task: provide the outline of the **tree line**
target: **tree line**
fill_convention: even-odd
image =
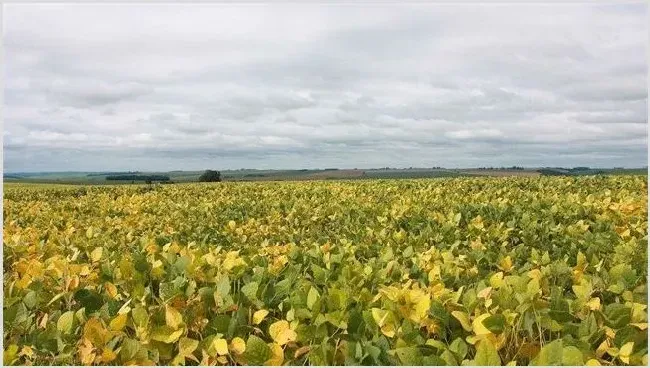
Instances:
[[[170,177],[165,175],[109,175],[105,177],[107,181],[143,181],[150,182],[157,181],[161,182],[170,181]]]

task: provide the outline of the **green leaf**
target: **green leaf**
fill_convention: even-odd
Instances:
[[[24,303],[20,302],[13,305],[5,311],[3,317],[5,321],[9,321],[15,323],[13,324],[18,324],[23,322],[27,320],[29,313]]]
[[[209,327],[214,329],[215,332],[225,334],[227,333],[231,320],[231,316],[227,315],[220,314],[213,317],[209,323]]]
[[[187,356],[191,355],[198,346],[199,345],[199,341],[190,338],[186,338],[184,337],[179,340],[179,355]]]
[[[225,276],[223,276],[217,281],[216,286],[216,292],[217,292],[223,297],[227,296],[229,294],[230,290],[230,280],[226,274]]]
[[[569,303],[563,298],[559,295],[555,296],[552,295],[548,314],[551,318],[560,323],[571,322],[574,318],[569,309]]]
[[[87,314],[90,314],[98,310],[102,307],[103,303],[103,297],[98,293],[92,290],[86,289],[79,289],[74,295],[74,300],[78,302],[82,307],[84,307]]]
[[[311,287],[308,293],[307,300],[307,307],[311,310],[320,297],[320,295],[317,290],[313,287]]]
[[[588,280],[583,279],[581,284],[572,286],[572,289],[579,300],[587,301],[590,297],[593,291],[591,282],[587,281]]]
[[[61,315],[57,321],[57,329],[63,333],[65,334],[69,334],[72,332],[74,324],[74,312],[72,311],[67,311]]]
[[[536,357],[531,361],[531,365],[542,366],[558,366],[562,365],[563,355],[563,340],[555,340],[548,344],[544,345]]]
[[[121,346],[120,357],[122,361],[127,361],[133,358],[136,354],[140,348],[140,343],[133,339],[125,338]]]
[[[18,351],[19,349],[18,345],[13,344],[7,347],[6,345],[4,352],[3,353],[3,363],[7,365],[11,364],[15,363],[14,362],[17,358]]]
[[[563,348],[562,357],[562,365],[569,366],[580,366],[584,365],[583,355],[581,351],[577,348],[573,346],[568,346]]]
[[[245,358],[249,366],[250,365],[261,366],[272,356],[272,352],[268,345],[261,339],[257,336],[251,335],[248,339],[246,345],[246,349],[244,353]]]
[[[319,285],[323,285],[326,283],[327,279],[327,270],[317,265],[313,264],[312,263],[311,268],[314,277],[314,281]]]
[[[182,256],[178,258],[174,264],[174,268],[177,272],[181,273],[186,271],[187,267],[191,264],[191,259],[186,256]]]
[[[621,328],[625,326],[630,323],[632,310],[631,308],[621,304],[610,304],[605,307],[605,316],[607,325],[612,328],[616,329]]]
[[[613,342],[615,347],[622,347],[625,343],[630,342],[634,342],[638,344],[640,342],[636,340],[637,336],[648,335],[643,333],[640,333],[638,329],[630,325],[628,325],[616,331],[616,334]]]
[[[362,314],[359,310],[355,309],[350,312],[348,320],[348,329],[349,333],[355,334],[353,333],[361,334],[365,328],[365,322]]]
[[[412,246],[408,246],[402,253],[402,256],[405,258],[409,258],[414,254],[414,250]]]
[[[157,341],[169,344],[177,341],[183,333],[184,329],[182,328],[175,330],[170,327],[166,325],[164,326],[158,326],[154,328],[151,333],[151,339]]]
[[[491,333],[499,334],[503,332],[505,328],[506,322],[505,317],[501,314],[496,314],[488,317],[482,321],[483,326],[485,326]]]
[[[23,303],[24,302],[26,307],[30,309],[34,308],[37,304],[38,300],[37,296],[35,292],[30,290],[25,296],[23,299]]]
[[[253,281],[253,282],[248,283],[241,288],[242,293],[250,300],[252,301],[257,300],[257,296],[256,295],[259,287],[258,283]]]
[[[172,282],[161,282],[159,286],[159,294],[160,298],[166,301],[170,300],[177,295],[181,293],[175,286]]]
[[[403,365],[407,365],[414,366],[420,365],[422,356],[420,350],[416,347],[406,347],[402,348],[394,349],[400,361]]]
[[[472,331],[472,327],[469,316],[466,312],[460,311],[454,311],[450,313],[459,321],[463,328],[467,331]]]
[[[148,325],[149,320],[149,316],[147,312],[143,307],[139,306],[132,310],[132,314],[133,320],[136,326],[140,326],[143,327]]]
[[[436,300],[432,300],[431,305],[429,311],[430,316],[442,324],[443,327],[448,327],[450,322],[450,314],[445,307],[440,301]]]
[[[275,293],[276,291],[275,297],[277,298],[285,296],[289,294],[293,285],[292,281],[289,279],[284,279],[275,284]]]
[[[480,366],[501,366],[501,360],[496,349],[492,344],[485,340],[481,340],[478,344],[476,355],[474,359],[475,365]]]
[[[612,267],[608,272],[610,279],[610,283],[616,283],[620,281],[625,285],[629,286],[633,285],[636,279],[636,273],[630,265],[626,264],[619,264]]]
[[[456,358],[453,353],[449,350],[444,350],[444,351],[440,356],[445,362],[447,366],[458,366],[458,362]]]
[[[454,353],[455,353],[460,360],[464,359],[467,354],[468,350],[467,344],[465,342],[461,337],[458,337],[450,344],[449,349]]]

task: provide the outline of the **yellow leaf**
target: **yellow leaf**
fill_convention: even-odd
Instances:
[[[166,340],[163,340],[163,342],[168,343],[173,343],[178,340],[181,335],[183,335],[185,329],[181,328],[180,329],[169,334]]]
[[[513,360],[506,364],[506,366],[517,366],[517,364],[516,360]]]
[[[48,319],[49,321],[49,317],[48,313],[45,313],[41,319],[40,323],[39,324],[39,328],[45,329],[47,325]]]
[[[226,254],[226,258],[223,260],[222,265],[224,269],[229,270],[230,270],[238,266],[244,265],[246,264],[244,260],[240,257],[238,255],[239,251],[231,251]]]
[[[109,282],[106,282],[104,285],[106,291],[109,296],[113,299],[114,299],[117,297],[118,293],[117,289],[115,285]]]
[[[84,326],[83,337],[97,347],[103,347],[110,339],[113,335],[106,329],[105,329],[101,321],[98,318],[94,317],[89,319]]]
[[[199,345],[199,341],[190,338],[186,338],[184,337],[179,340],[179,355],[181,355],[184,357],[191,355],[198,346]]]
[[[484,326],[482,322],[487,318],[491,316],[490,315],[489,312],[478,317],[476,317],[472,323],[474,333],[477,335],[488,335],[492,333]]]
[[[284,345],[291,341],[296,341],[297,335],[294,331],[290,329],[289,322],[285,320],[281,320],[272,324],[269,328],[269,334],[277,344]]]
[[[117,313],[120,314],[128,314],[131,310],[130,306],[129,308],[129,303],[130,303],[132,299],[129,299],[124,303],[118,311]]]
[[[632,302],[634,297],[632,292],[628,290],[627,290],[622,293],[622,296],[625,301]]]
[[[399,297],[401,293],[401,290],[396,287],[392,286],[387,286],[389,287],[384,287],[379,290],[381,294],[385,295],[388,299],[392,301],[396,301]]]
[[[295,351],[294,355],[294,359],[297,359],[310,351],[310,346],[303,346]]]
[[[387,311],[382,310],[378,308],[372,308],[371,312],[373,317],[373,318],[379,327],[381,327],[384,325],[385,321],[389,314],[389,312]]]
[[[166,306],[165,319],[167,326],[175,330],[183,323],[183,319],[181,314],[174,308],[170,306]]]
[[[12,362],[17,358],[16,354],[18,353],[18,345],[14,344],[12,344],[8,346],[5,345],[4,351],[3,354],[3,364],[8,365]]]
[[[90,269],[87,265],[83,265],[81,268],[81,270],[79,272],[79,276],[86,276],[90,274]]]
[[[648,313],[646,312],[645,311],[647,307],[645,304],[637,303],[625,303],[629,305],[631,304],[632,310],[632,317],[631,321],[635,323],[647,322],[647,319]]]
[[[600,300],[597,296],[596,298],[591,298],[588,303],[586,303],[590,310],[595,311],[595,310],[599,310],[601,305]]]
[[[529,271],[527,275],[532,279],[536,279],[540,280],[542,278],[542,274],[540,270],[538,269],[534,269],[530,271]]]
[[[602,358],[605,353],[609,348],[610,347],[609,343],[607,339],[605,339],[598,347],[595,352],[597,357],[600,358]]]
[[[391,338],[395,336],[395,327],[392,323],[388,323],[381,327],[381,332],[386,336]]]
[[[600,362],[596,359],[590,359],[584,364],[587,366],[601,366]]]
[[[234,337],[230,344],[230,350],[234,352],[236,355],[240,355],[244,353],[246,349],[246,344],[245,342],[242,338],[238,337]]]
[[[513,266],[512,260],[510,256],[508,256],[504,258],[499,262],[499,269],[500,269],[505,272],[510,272],[508,271],[512,270]]]
[[[482,250],[486,249],[485,245],[483,245],[483,244],[480,237],[478,239],[470,241],[470,247],[475,250]]]
[[[79,277],[76,275],[74,275],[74,276],[70,278],[69,283],[67,286],[68,288],[68,290],[72,290],[76,289],[79,285]]]
[[[26,356],[31,359],[33,357],[34,353],[33,349],[31,347],[27,346],[23,346],[23,347],[19,353],[19,356]]]
[[[228,223],[228,227],[230,230],[234,230],[236,227],[236,222],[232,220],[231,219]]]
[[[494,288],[497,289],[502,286],[504,282],[503,281],[504,273],[500,271],[492,276],[489,280],[490,285]]]
[[[82,365],[88,366],[92,365],[95,359],[96,354],[92,345],[89,340],[83,337],[82,343],[77,349],[79,356],[80,362],[81,360]]]
[[[269,313],[269,311],[264,309],[256,311],[253,315],[253,319],[252,317],[253,324],[258,325],[260,324]]]
[[[91,253],[91,258],[92,262],[97,262],[100,260],[101,260],[103,253],[103,247],[96,247]]]
[[[477,297],[481,298],[488,299],[491,293],[492,289],[492,287],[487,287],[483,289],[477,294]]]
[[[410,290],[407,294],[409,300],[408,301],[415,304],[409,316],[412,321],[419,323],[426,317],[430,308],[431,302],[430,298],[428,294],[421,290]]]
[[[470,319],[467,313],[460,311],[454,311],[450,313],[461,323],[461,324],[464,330],[471,332],[472,330],[472,325],[471,327]]]
[[[116,355],[111,349],[103,349],[101,358],[101,362],[106,363],[110,362],[116,359],[117,356]]]
[[[114,331],[122,331],[124,327],[125,327],[127,322],[128,316],[127,314],[121,314],[111,320],[110,325],[109,323],[109,328]]]
[[[31,276],[27,274],[22,277],[16,282],[16,286],[22,289],[26,289],[32,282],[33,281]]]
[[[264,365],[269,366],[281,366],[284,360],[284,353],[282,348],[279,344],[275,343],[274,343],[267,344],[271,350],[272,354],[272,357],[267,360],[264,364]]]
[[[218,338],[218,339],[213,340],[213,346],[218,355],[227,355],[228,353],[228,345],[226,340],[222,338]]]
[[[627,364],[629,364],[629,358],[633,351],[634,346],[634,342],[627,342],[620,348],[618,358],[623,362]]]
[[[629,324],[640,329],[641,330],[646,330],[648,327],[648,323],[631,323]]]

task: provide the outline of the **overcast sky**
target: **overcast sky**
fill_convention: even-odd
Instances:
[[[637,167],[647,165],[647,5],[632,5],[409,5],[199,5],[153,4],[147,5],[13,4],[4,6],[5,83],[4,136],[4,171],[174,170],[246,168],[463,167],[514,165],[537,166],[614,166]]]

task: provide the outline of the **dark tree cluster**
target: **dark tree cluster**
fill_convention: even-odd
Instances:
[[[199,178],[199,182],[221,182],[221,174],[219,171],[211,170],[206,170]]]

